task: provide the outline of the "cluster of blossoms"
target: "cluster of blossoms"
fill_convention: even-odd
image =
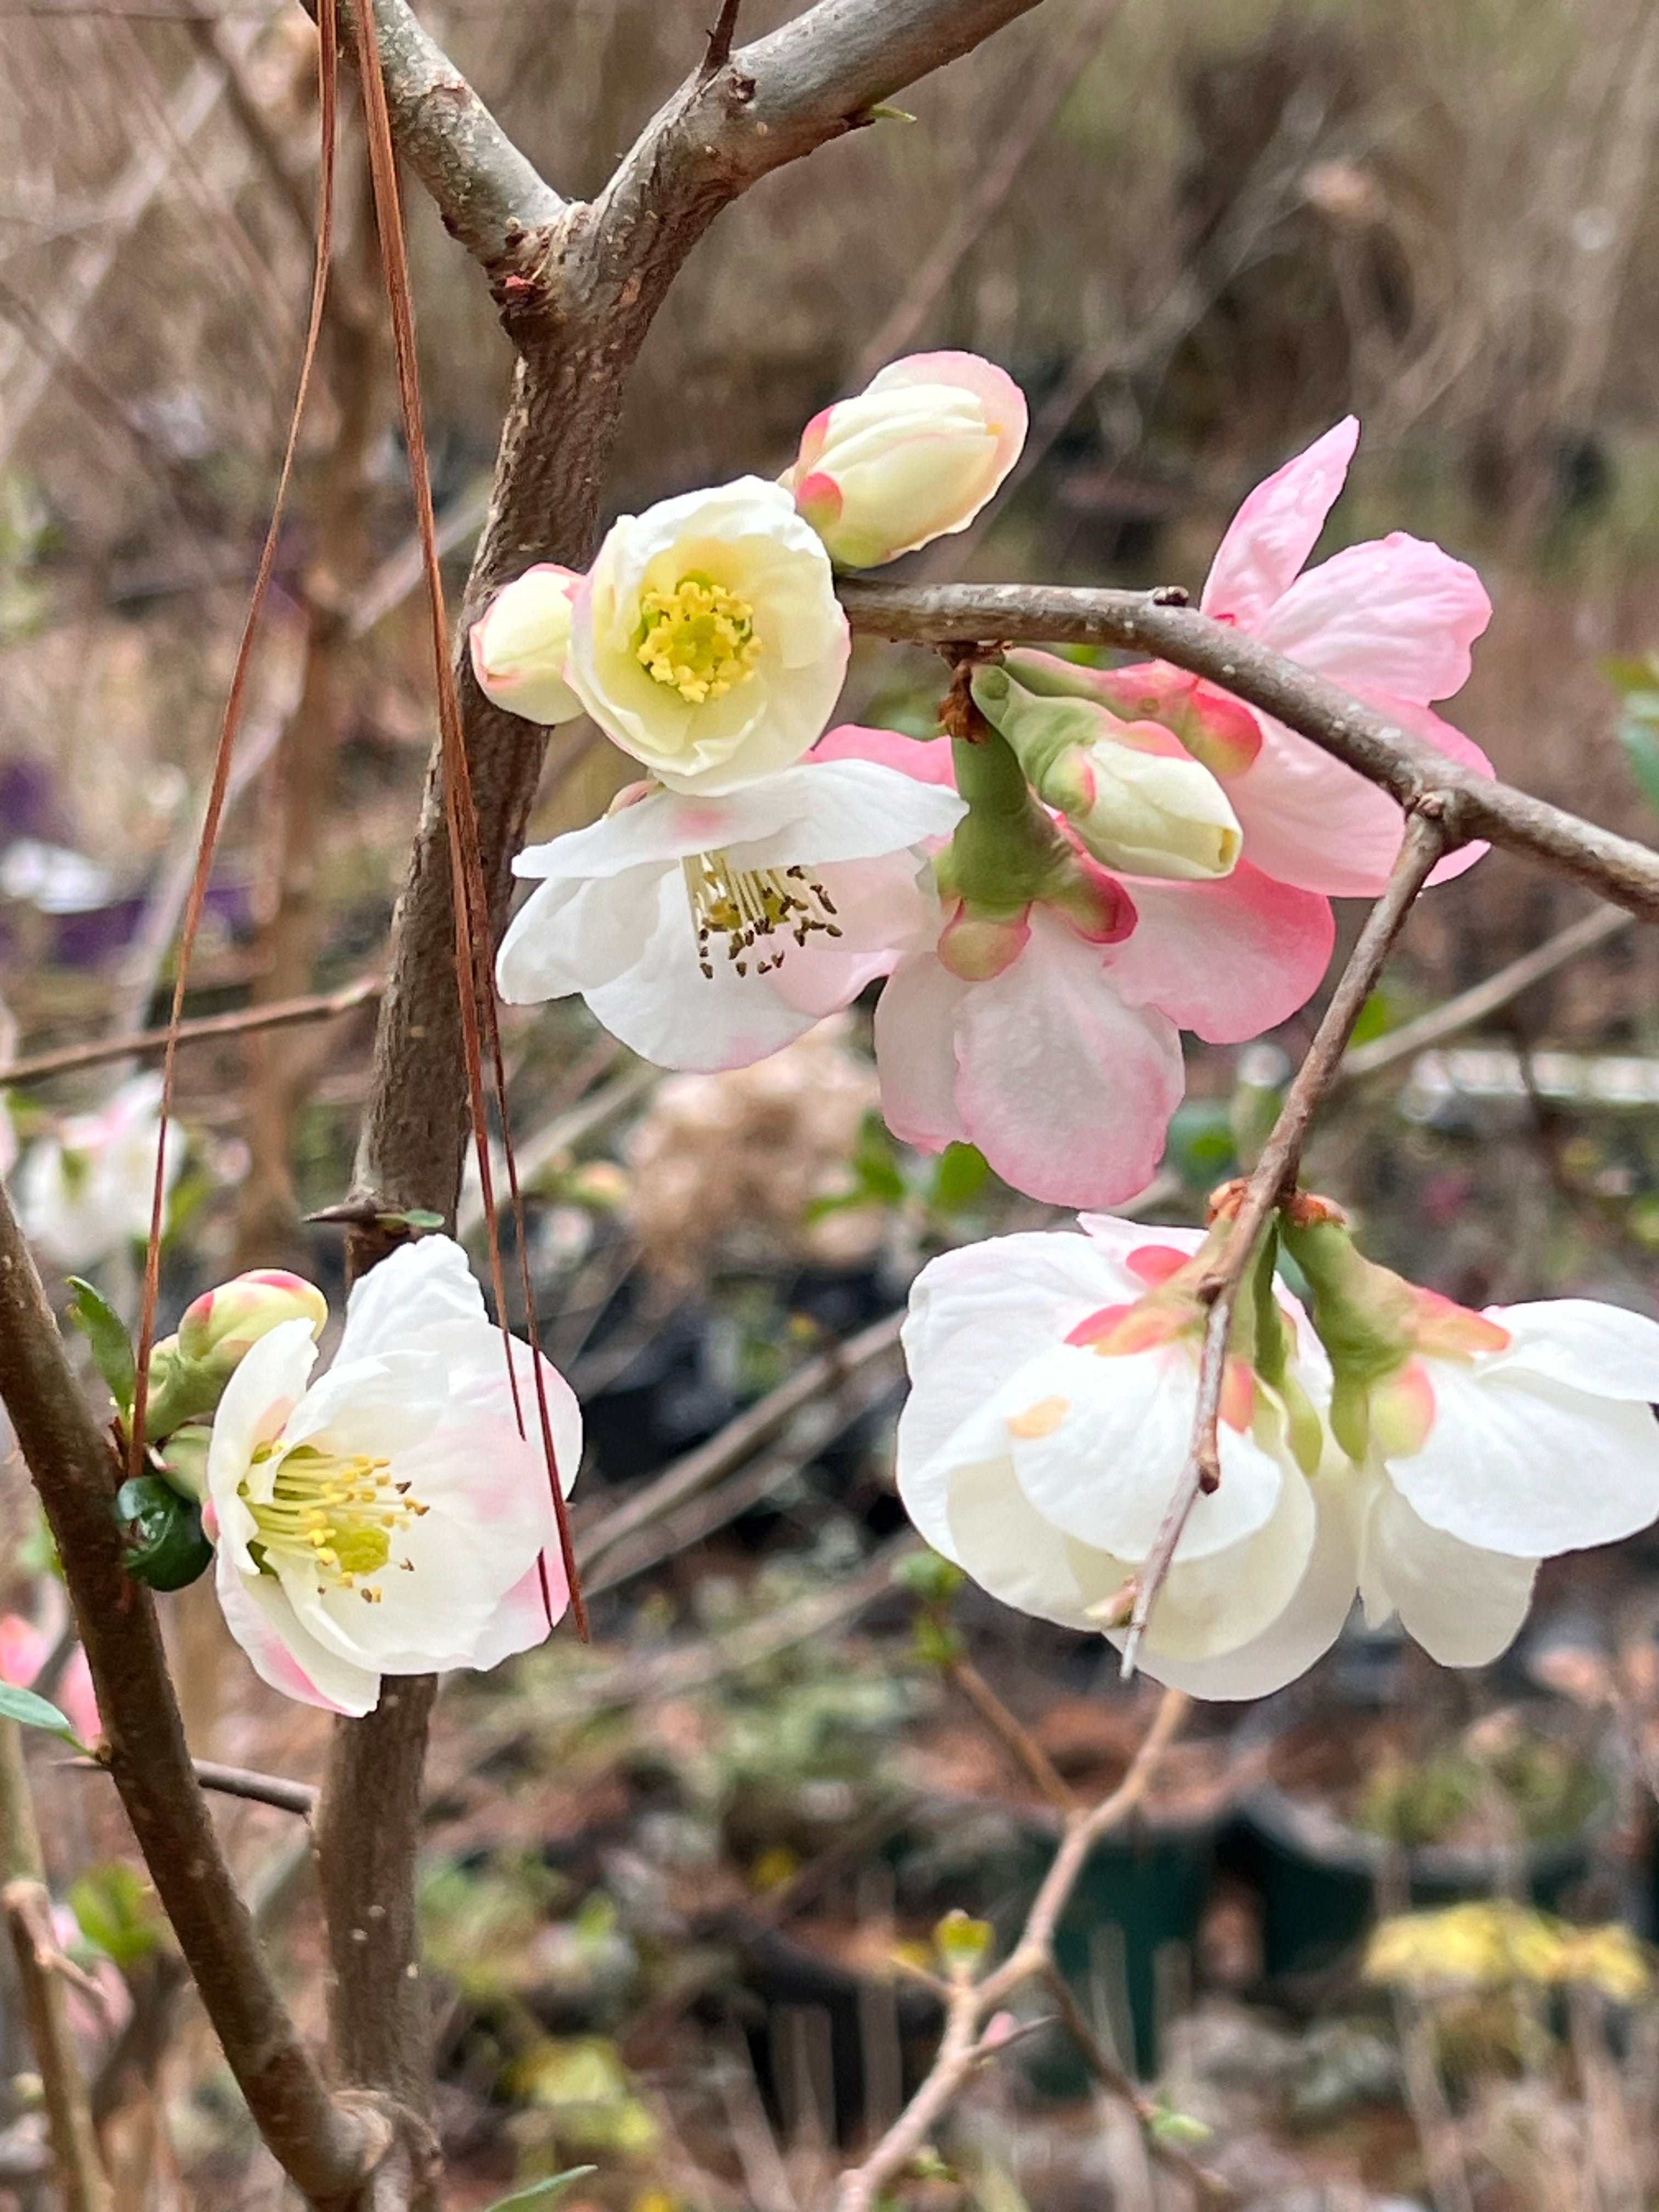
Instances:
[[[15,1185],[19,1219],[29,1239],[56,1264],[75,1271],[97,1266],[149,1238],[157,1152],[161,1138],[161,1075],[145,1072],[120,1085],[102,1109],[70,1117],[29,1145],[15,1170]],[[178,1130],[169,1127],[165,1163],[165,1181],[170,1191],[184,1168],[184,1148]],[[10,1126],[0,1116],[0,1173],[8,1173],[15,1160],[5,1158]]]
[[[1362,1257],[1340,1214],[1324,1200],[1295,1200],[1277,1229],[1313,1291],[1310,1314],[1276,1281],[1271,1239],[1246,1288],[1231,1337],[1218,1432],[1219,1486],[1195,1501],[1148,1624],[1141,1661],[1157,1678],[1208,1698],[1255,1698],[1291,1681],[1335,1641],[1358,1596],[1374,1626],[1393,1617],[1442,1664],[1478,1666],[1504,1650],[1524,1621],[1540,1559],[1627,1536],[1659,1516],[1659,1322],[1588,1300],[1565,1299],[1471,1312]],[[908,1512],[929,1542],[1005,1602],[1047,1619],[1122,1638],[1137,1577],[1152,1553],[1191,1445],[1206,1309],[1197,1291],[1233,1230],[1225,1202],[1207,1236],[1086,1215],[1073,1231],[1012,1235],[943,1255],[917,1278],[904,1335],[914,1389],[899,1424],[898,1480]]]
[[[974,673],[971,713],[951,742],[846,726],[828,732],[849,650],[833,570],[882,563],[968,524],[1001,483],[1024,443],[1025,402],[1003,372],[970,355],[944,353],[902,360],[812,421],[785,474],[684,495],[615,524],[586,576],[541,566],[505,586],[471,633],[475,675],[497,704],[544,723],[585,712],[647,772],[599,822],[521,853],[515,870],[538,885],[508,929],[497,971],[504,996],[522,1003],[580,993],[601,1024],[644,1058],[672,1068],[713,1072],[762,1060],[884,977],[875,1028],[883,1110],[896,1135],[927,1151],[971,1140],[1009,1184],[1050,1203],[1107,1206],[1137,1193],[1155,1171],[1183,1084],[1180,1031],[1237,1043],[1282,1023],[1316,989],[1333,945],[1331,896],[1380,891],[1401,841],[1399,809],[1358,775],[1220,691],[1160,664],[1097,670],[1038,652],[1011,652]],[[1342,684],[1483,770],[1485,758],[1431,708],[1462,686],[1490,605],[1474,572],[1432,545],[1398,534],[1304,568],[1352,455],[1358,427],[1349,419],[1256,489],[1226,534],[1205,588],[1203,608]]]
[[[351,1290],[339,1346],[325,1375],[312,1379],[328,1310],[320,1291],[280,1271],[246,1274],[199,1297],[152,1357],[146,1430],[161,1475],[200,1516],[227,1624],[264,1680],[291,1698],[357,1716],[376,1705],[382,1675],[488,1668],[542,1641],[568,1601],[528,1346],[493,1327],[463,1249],[447,1237],[433,1237],[398,1249]],[[542,1376],[561,1485],[568,1492],[581,1455],[581,1417],[568,1383],[544,1360]]]

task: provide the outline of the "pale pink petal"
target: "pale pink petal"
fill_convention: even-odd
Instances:
[[[1243,501],[1218,547],[1200,601],[1203,612],[1251,631],[1301,571],[1342,488],[1360,432],[1358,419],[1349,416],[1256,487]]]
[[[957,1104],[969,1133],[996,1172],[1014,1188],[1051,1204],[1109,1207],[1145,1188],[1162,1157],[1169,1121],[1183,1092],[1179,1031],[1152,1009],[1130,1009],[1111,987],[1101,948],[1088,946],[1041,908],[1033,909],[1031,945],[1002,975],[967,988],[957,1028]]]
[[[240,1573],[222,1547],[216,1563],[216,1588],[228,1629],[263,1680],[283,1695],[337,1713],[361,1717],[376,1707],[381,1688],[379,1675],[327,1650],[301,1625],[275,1577]]]
[[[1300,736],[1263,716],[1263,749],[1251,767],[1225,787],[1244,833],[1244,854],[1255,869],[1282,882],[1333,896],[1374,896],[1384,889],[1404,832],[1401,809],[1386,792]],[[1490,775],[1491,765],[1473,742],[1426,708],[1414,708],[1395,699],[1368,702],[1454,760]],[[1455,852],[1434,871],[1430,882],[1441,882],[1471,867],[1486,848],[1478,844]]]
[[[896,769],[915,780],[954,788],[955,780],[951,745],[948,739],[919,740],[889,730],[845,724],[830,732],[817,742],[808,759],[811,763],[844,760],[866,760]]]
[[[617,876],[542,882],[514,915],[497,953],[496,980],[502,998],[512,1004],[534,1004],[612,981],[640,957],[648,931],[653,889],[665,864],[653,861]]]
[[[1476,572],[1431,543],[1399,532],[1347,549],[1298,578],[1260,621],[1249,626],[1262,643],[1348,690],[1379,693],[1420,705],[1451,697],[1469,678],[1472,645],[1490,622],[1491,603]]]
[[[901,852],[877,859],[838,863],[814,873],[833,903],[842,935],[834,939],[823,932],[809,933],[803,945],[787,939],[784,960],[769,979],[777,995],[787,1004],[821,1017],[847,1006],[869,982],[889,973],[905,953],[931,946],[938,939],[939,901],[920,880],[921,868],[913,852]]]
[[[1109,976],[1128,1005],[1154,1006],[1181,1028],[1192,1030],[1212,1043],[1240,1042],[1275,1027],[1308,1001],[1323,977],[1334,944],[1334,922],[1328,899],[1273,879],[1243,862],[1230,878],[1212,882],[1174,884],[1134,879],[1132,889],[1139,919],[1131,935],[1109,952]]]
[[[874,1017],[874,1038],[884,1117],[895,1136],[926,1152],[939,1152],[953,1141],[966,1140],[967,1131],[957,1102],[957,1022],[970,988],[949,973],[931,952],[911,956],[899,964],[884,988]]]
[[[562,1557],[556,1547],[550,1547],[542,1556],[541,1567],[533,1566],[504,1597],[487,1631],[474,1645],[471,1663],[475,1669],[486,1672],[512,1655],[539,1646],[568,1608],[569,1591]],[[546,1588],[542,1587],[544,1570]]]

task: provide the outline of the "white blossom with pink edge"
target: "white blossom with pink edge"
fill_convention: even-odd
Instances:
[[[780,480],[839,567],[878,566],[968,526],[1002,483],[1024,447],[1028,411],[1022,391],[1003,370],[971,352],[940,351],[902,358],[882,369],[861,394],[823,410],[805,428],[795,460]]]
[[[1197,1394],[1198,1332],[1113,1338],[1112,1328],[1204,1242],[1197,1233],[1085,1216],[1081,1231],[1012,1235],[963,1249],[930,1262],[915,1284],[902,1338],[913,1388],[898,1426],[897,1484],[909,1515],[927,1540],[1005,1603],[1076,1629],[1101,1629],[1121,1612],[1126,1587],[1149,1555],[1188,1453]],[[1315,1567],[1318,1529],[1311,1486],[1290,1450],[1285,1404],[1241,1360],[1230,1374],[1220,1434],[1221,1486],[1195,1504],[1142,1645],[1142,1664],[1161,1680],[1202,1669],[1212,1697],[1258,1695],[1259,1650]],[[1283,1310],[1296,1346],[1291,1370],[1311,1395],[1323,1387],[1322,1363],[1305,1318],[1286,1297]],[[1326,1640],[1336,1633],[1354,1595],[1351,1570]]]
[[[215,1580],[228,1626],[264,1680],[284,1695],[335,1711],[361,1716],[378,1704],[381,1676],[485,1668],[543,1640],[568,1599],[541,1436],[531,1350],[514,1339],[511,1350],[524,1428],[515,1410],[503,1337],[487,1320],[482,1294],[459,1245],[437,1236],[398,1249],[353,1287],[338,1353],[321,1380],[309,1381],[317,1352],[307,1320],[287,1322],[252,1344],[227,1385],[211,1430],[204,1521],[217,1547]],[[568,1492],[582,1449],[580,1413],[567,1382],[542,1363],[561,1486]]]
[[[1060,908],[1033,906],[1017,955],[996,974],[969,981],[940,958],[939,933],[898,958],[877,1006],[874,1031],[884,1117],[896,1135],[928,1152],[968,1140],[1013,1188],[1051,1204],[1102,1206],[1121,1203],[1151,1182],[1163,1153],[1170,1119],[1183,1094],[1182,1027],[1218,1044],[1243,1042],[1285,1021],[1316,988],[1329,959],[1334,927],[1327,901],[1271,880],[1245,861],[1224,878],[1194,883],[1105,876],[1099,882],[1115,896],[1118,921],[1109,941],[1093,940]],[[945,787],[953,786],[951,745],[848,725],[827,735],[812,761],[876,760]]]
[[[1468,680],[1472,646],[1490,621],[1491,601],[1474,571],[1434,544],[1399,532],[1343,550],[1314,568],[1304,566],[1343,486],[1360,430],[1350,416],[1255,488],[1244,501],[1220,544],[1201,595],[1200,610],[1339,685],[1454,759],[1490,775],[1491,763],[1474,743],[1432,710]],[[1402,837],[1401,811],[1388,794],[1304,738],[1202,680],[1156,661],[1094,672],[1097,694],[1121,714],[1164,720],[1221,779],[1242,827],[1250,863],[1280,881],[1334,896],[1375,896],[1382,890]],[[1443,860],[1431,882],[1462,872],[1486,849],[1473,845]]]
[[[477,682],[493,703],[540,726],[552,726],[576,717],[583,712],[581,702],[563,679],[573,629],[572,598],[580,580],[579,573],[554,563],[538,563],[501,587],[469,632],[469,655]]]
[[[937,935],[939,907],[926,876],[921,842],[948,834],[964,810],[957,795],[863,759],[814,760],[719,798],[692,797],[662,789],[647,791],[594,823],[520,854],[514,870],[539,884],[509,926],[498,960],[498,982],[504,999],[520,1004],[580,993],[599,1023],[633,1050],[660,1066],[705,1072],[750,1064],[779,1049],[887,971],[905,948]]]
[[[66,1118],[53,1134],[30,1146],[15,1178],[19,1217],[25,1233],[52,1261],[70,1270],[93,1267],[149,1236],[162,1085],[160,1073],[145,1073],[124,1084],[98,1112]],[[176,1123],[168,1128],[165,1180],[169,1191],[183,1169],[185,1146]]]

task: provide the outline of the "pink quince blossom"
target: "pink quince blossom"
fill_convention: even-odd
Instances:
[[[1492,604],[1474,570],[1432,544],[1401,532],[1347,548],[1311,569],[1305,565],[1344,483],[1360,431],[1351,415],[1256,487],[1243,501],[1218,547],[1200,599],[1201,611],[1340,686],[1450,758],[1491,775],[1485,753],[1431,707],[1461,690],[1470,672],[1472,644],[1489,623]],[[1282,882],[1332,896],[1376,896],[1383,887],[1401,839],[1401,811],[1387,793],[1284,726],[1247,708],[1215,686],[1161,662],[1097,672],[1099,695],[1119,712],[1165,720],[1222,781],[1238,818],[1251,865]],[[1473,845],[1449,856],[1430,880],[1441,880],[1469,867],[1485,848]]]
[[[928,1152],[958,1140],[974,1143],[1004,1181],[1046,1203],[1088,1207],[1116,1205],[1143,1188],[1155,1173],[1183,1085],[1182,1027],[1216,1043],[1240,1042],[1285,1021],[1316,989],[1330,957],[1334,927],[1328,902],[1241,862],[1226,878],[1196,882],[1115,877],[1079,852],[1079,865],[1095,892],[1096,915],[1038,902],[992,946],[981,943],[985,927],[946,908],[938,934],[900,950],[875,1012],[875,1039],[884,1115],[894,1134]],[[875,760],[929,783],[954,786],[951,745],[846,725],[822,739],[811,758]]]

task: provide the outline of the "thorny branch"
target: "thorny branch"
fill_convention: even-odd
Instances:
[[[1269,1218],[1294,1189],[1304,1145],[1317,1109],[1333,1085],[1355,1024],[1377,981],[1414,902],[1451,842],[1431,793],[1408,817],[1406,835],[1387,887],[1372,908],[1254,1170],[1246,1183],[1227,1187],[1219,1204],[1232,1223],[1221,1257],[1197,1285],[1197,1296],[1208,1308],[1201,1347],[1199,1388],[1189,1454],[1138,1582],[1123,1653],[1123,1673],[1132,1674],[1141,1639],[1199,1495],[1212,1492],[1219,1485],[1218,1427],[1232,1326],[1240,1292]]]
[[[862,2162],[842,2175],[836,2197],[836,2212],[869,2212],[915,2159],[977,2067],[995,2054],[1006,2039],[985,2031],[1017,1991],[1033,1979],[1047,1980],[1053,1972],[1054,1931],[1089,1855],[1101,1838],[1125,1823],[1144,1799],[1164,1753],[1185,1722],[1191,1702],[1179,1692],[1165,1691],[1154,1720],[1117,1790],[1093,1807],[1072,1808],[1066,1816],[1061,1840],[1010,1957],[979,1982],[963,1978],[953,1984],[947,2002],[945,2031],[932,2069],[910,2102]],[[1148,2131],[1148,2148],[1156,2157],[1167,2148]],[[1190,2180],[1199,2171],[1183,2160],[1181,2169]],[[1202,2184],[1212,2195],[1224,2193],[1206,2176]]]

